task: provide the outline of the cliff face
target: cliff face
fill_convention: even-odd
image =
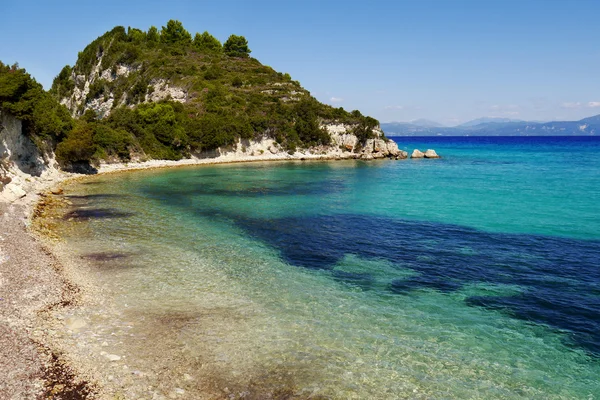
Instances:
[[[6,113],[0,111],[0,201],[7,201],[11,202],[25,196],[40,180],[50,180],[52,176],[58,172],[52,154],[48,155],[45,159],[33,142],[22,131],[22,125],[21,121]]]

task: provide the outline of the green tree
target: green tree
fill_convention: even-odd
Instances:
[[[217,39],[206,31],[201,34],[196,33],[193,43],[197,49],[202,51],[219,52],[222,50],[222,46],[218,39]]]
[[[65,135],[72,127],[72,121],[67,109],[61,105],[48,93],[44,91],[42,86],[33,79],[24,69],[20,69],[17,64],[9,67],[0,62],[0,108],[9,112],[23,121],[23,131],[41,148],[42,142],[50,138],[59,138]]]
[[[138,44],[144,42],[146,39],[146,33],[139,29],[135,28],[128,27],[127,35],[130,41],[131,41]]]
[[[59,163],[64,167],[68,167],[70,164],[80,162],[86,162],[91,160],[96,151],[96,147],[93,138],[93,125],[82,121],[67,135],[66,139],[59,143],[56,149],[56,157]]]
[[[186,30],[184,28],[181,22],[176,20],[169,20],[166,27],[163,26],[162,28],[160,37],[162,42],[168,44],[190,44],[192,41],[192,37],[190,33]]]
[[[160,41],[160,35],[157,28],[155,26],[151,26],[148,30],[146,37],[147,41],[150,43],[156,43]]]
[[[223,47],[224,52],[229,56],[234,57],[248,57],[251,52],[248,46],[248,42],[246,38],[242,36],[235,35],[231,35],[224,44]]]

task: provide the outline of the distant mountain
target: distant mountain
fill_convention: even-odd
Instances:
[[[440,129],[433,127],[426,127],[417,125],[412,123],[404,122],[391,122],[389,123],[382,123],[381,126],[382,129],[388,136],[399,135],[426,136],[431,135],[430,130]]]
[[[580,123],[589,124],[600,124],[600,114],[591,117],[585,118],[579,121]]]
[[[430,120],[426,119],[417,119],[415,120],[410,121],[410,124],[417,126],[429,128],[440,128],[445,126],[435,121]]]
[[[499,118],[482,118],[454,127],[424,127],[415,125],[411,123],[382,123],[381,126],[387,136],[587,136],[600,135],[600,114],[577,121],[555,121],[542,123],[522,121]]]
[[[494,123],[506,123],[521,122],[525,122],[525,121],[506,118],[486,117],[482,117],[484,118],[480,118],[469,121],[459,125],[456,127],[471,127],[483,124]]]

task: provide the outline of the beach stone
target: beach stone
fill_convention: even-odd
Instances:
[[[424,154],[424,157],[427,158],[440,158],[440,157],[436,152],[436,151],[432,149],[428,149]]]
[[[280,151],[274,146],[270,146],[269,149],[269,150],[272,154],[276,154]]]
[[[424,153],[417,149],[414,149],[411,155],[411,158],[424,158]]]
[[[13,182],[4,187],[4,191],[3,192],[5,199],[9,202],[13,202],[21,198],[25,197],[27,193],[18,185]]]
[[[63,194],[64,190],[61,188],[53,188],[51,191],[51,193],[55,195],[59,195]]]
[[[106,354],[105,357],[110,361],[117,361],[121,360],[121,356],[113,354]]]
[[[65,324],[67,328],[68,329],[73,330],[77,330],[82,328],[86,326],[87,324],[85,320],[73,317],[72,317],[65,319]]]

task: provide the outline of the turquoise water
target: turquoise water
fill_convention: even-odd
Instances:
[[[81,267],[102,295],[97,303],[74,312],[87,322],[86,328],[73,333],[74,340],[97,362],[103,349],[124,356],[119,362],[106,362],[115,383],[129,397],[177,395],[192,398],[528,398],[599,398],[600,392],[600,140],[592,138],[397,138],[400,148],[435,148],[444,158],[440,160],[301,162],[241,164],[140,172],[95,177],[66,191],[75,207],[66,217],[66,239],[83,262]],[[123,363],[144,377],[136,380],[122,371]]]

